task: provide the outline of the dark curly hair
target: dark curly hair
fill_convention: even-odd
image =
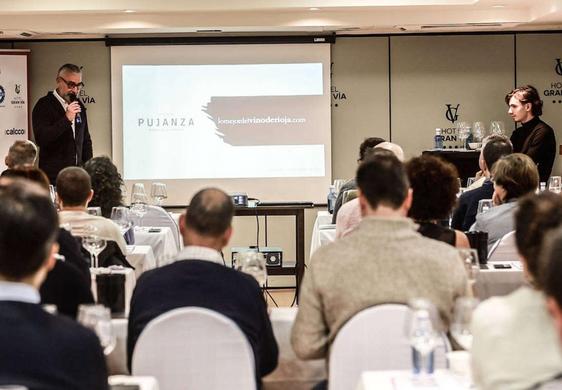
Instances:
[[[84,164],[84,168],[89,174],[91,178],[92,189],[94,190],[94,197],[88,205],[94,207],[101,207],[103,217],[109,218],[113,207],[123,206],[121,185],[123,185],[123,180],[116,167],[112,162],[110,158],[106,156],[99,156],[91,159]]]
[[[413,158],[406,163],[406,169],[410,182],[410,186],[413,191],[413,201],[408,216],[417,221],[426,221],[447,219],[456,202],[459,189],[458,172],[455,166],[436,157],[427,155],[423,155],[419,157]]]

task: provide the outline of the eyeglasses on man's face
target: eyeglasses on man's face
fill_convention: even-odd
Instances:
[[[75,89],[73,88],[81,89],[85,85],[83,82],[75,83],[74,82],[65,80],[64,78],[59,76],[59,79],[63,81],[69,89]]]

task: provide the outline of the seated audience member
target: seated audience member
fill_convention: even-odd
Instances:
[[[120,229],[114,222],[109,219],[102,217],[88,214],[87,209],[88,205],[94,194],[91,185],[90,177],[84,169],[77,167],[67,167],[59,172],[56,182],[56,188],[60,211],[59,216],[61,225],[70,224],[73,230],[80,232],[86,225],[91,225],[97,228],[97,234],[101,237],[116,242],[123,254],[126,254],[126,244]]]
[[[258,284],[253,277],[225,266],[220,251],[227,245],[232,233],[231,224],[234,212],[234,206],[229,196],[219,189],[209,188],[200,191],[193,197],[185,214],[180,217],[180,229],[186,246],[177,256],[174,263],[144,273],[138,280],[131,302],[128,329],[127,349],[129,368],[137,340],[145,327],[151,320],[171,310],[182,307],[193,306],[210,309],[227,316],[235,322],[246,336],[254,352],[256,369],[257,383],[261,383],[261,377],[273,371],[277,364],[278,350],[267,311],[267,307]]]
[[[58,228],[57,242],[59,246],[59,254],[64,256],[64,261],[57,261],[54,267],[48,274],[40,289],[41,302],[45,304],[53,304],[57,306],[58,313],[67,315],[75,318],[79,304],[89,304],[94,302],[90,286],[91,278],[87,260],[82,254],[78,241],[65,229]],[[7,185],[17,178],[27,179],[39,185],[48,195],[49,191],[49,182],[45,173],[37,168],[19,168],[5,171],[2,176],[1,182]]]
[[[0,187],[0,327],[0,342],[2,346],[0,354],[0,385],[21,385],[31,389],[69,389],[94,390],[107,389],[107,373],[104,355],[97,336],[71,319],[47,313],[41,306],[38,290],[45,277],[56,261],[57,245],[55,241],[58,229],[58,223],[56,211],[48,195],[37,185],[18,180]]]
[[[336,239],[345,236],[353,231],[359,224],[362,218],[361,211],[359,203],[359,199],[355,198],[342,205],[336,221]],[[364,153],[363,161],[365,161],[375,154],[383,154],[396,156],[400,162],[404,162],[404,154],[402,149],[399,145],[388,142],[382,142],[374,147],[367,149]]]
[[[31,167],[35,166],[36,161],[37,157],[37,149],[36,145],[32,142],[28,140],[18,140],[9,148],[8,153],[5,158],[5,164],[9,169],[14,168],[27,167]]]
[[[496,241],[515,229],[513,216],[516,211],[518,206],[517,199],[522,196],[532,193],[538,188],[539,178],[537,167],[529,157],[520,153],[515,153],[500,158],[494,165],[492,171],[492,175],[494,186],[493,200],[494,206],[489,210],[476,216],[476,221],[469,230],[474,231],[483,231],[488,232],[488,248],[490,249]]]
[[[296,355],[303,359],[326,358],[329,354],[330,346],[341,327],[359,311],[378,304],[391,303],[407,304],[413,298],[423,297],[431,301],[437,308],[445,324],[449,324],[455,298],[465,295],[467,284],[466,275],[456,249],[444,243],[423,237],[416,230],[417,226],[406,216],[412,200],[412,196],[404,166],[394,155],[375,155],[359,165],[356,178],[359,189],[359,199],[363,220],[353,233],[318,249],[313,255],[306,271],[300,293],[298,313],[292,331],[291,342]]]
[[[332,224],[336,224],[336,221],[339,210],[342,205],[343,201],[343,193],[348,190],[353,190],[357,189],[357,185],[355,179],[351,179],[342,185],[340,189],[336,200],[332,218]],[[364,140],[360,145],[358,163],[359,164],[365,159],[365,154],[368,150],[385,141],[384,139],[377,137],[369,137]]]
[[[554,325],[549,317],[545,298],[541,291],[543,287],[539,274],[540,266],[539,259],[546,234],[562,226],[562,197],[549,192],[544,192],[538,195],[532,194],[521,199],[515,217],[517,250],[524,268],[524,274],[530,285],[519,288],[507,296],[491,298],[480,304],[474,313],[472,322],[473,342],[471,353],[474,377],[477,387],[482,390],[493,389],[531,389],[535,385],[559,375],[562,370],[562,355]],[[559,251],[556,256],[561,256]]]
[[[463,231],[468,231],[475,221],[478,208],[478,202],[483,199],[492,199],[494,190],[491,175],[492,167],[499,158],[512,153],[512,147],[511,143],[507,137],[500,135],[491,135],[485,139],[483,147],[480,154],[480,164],[483,174],[484,179],[481,185],[476,188],[464,192],[459,198],[458,205],[453,214],[451,227]]]
[[[448,221],[451,211],[457,200],[457,195],[459,188],[458,173],[454,165],[433,156],[427,155],[413,158],[405,164],[413,195],[412,204],[408,214],[419,226],[418,230],[423,236],[441,241],[460,248],[470,248],[468,239],[463,232],[445,227],[441,222]]]
[[[90,176],[92,187],[94,194],[88,206],[96,207],[100,207],[102,212],[102,216],[106,218],[110,218],[113,207],[123,206],[122,192],[121,187],[123,184],[123,180],[116,167],[107,156],[103,156],[90,159],[84,164],[84,168]]]

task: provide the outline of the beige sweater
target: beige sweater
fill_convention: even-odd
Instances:
[[[421,236],[416,230],[416,226],[411,220],[404,218],[388,218],[366,217],[354,232],[315,252],[306,271],[299,298],[299,309],[292,333],[291,341],[295,354],[304,359],[322,358],[327,356],[329,348],[339,330],[353,315],[370,306],[386,303],[407,303],[410,299],[422,297],[428,299],[435,304],[446,324],[450,321],[455,299],[466,292],[466,275],[455,248],[447,244]]]

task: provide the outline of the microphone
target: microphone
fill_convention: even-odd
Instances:
[[[71,103],[77,101],[75,102],[79,102],[79,100],[75,93],[69,93],[68,95]],[[75,119],[77,124],[81,124],[82,122],[81,116],[80,113],[76,113]]]

